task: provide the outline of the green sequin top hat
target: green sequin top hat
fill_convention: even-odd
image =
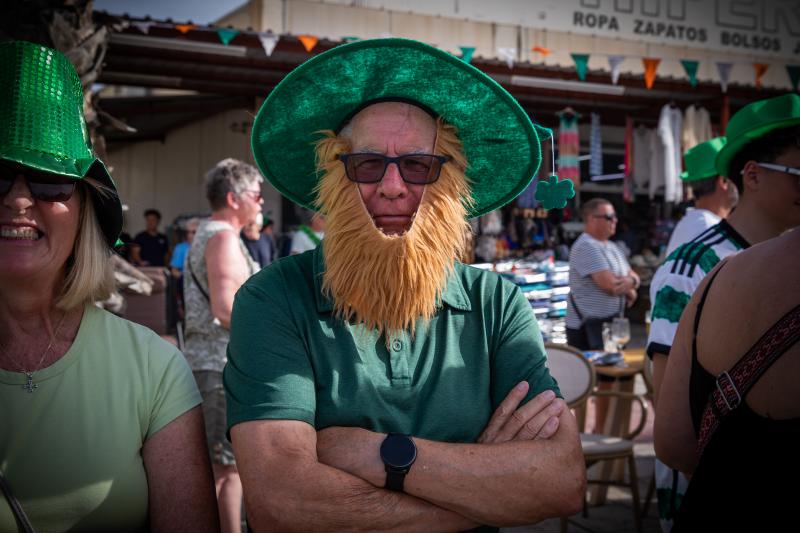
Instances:
[[[764,136],[774,130],[789,127],[800,124],[800,95],[794,94],[787,94],[780,96],[754,102],[747,105],[734,114],[728,124],[726,133],[727,143],[720,151],[716,160],[716,169],[720,175],[728,176],[730,164],[737,153],[750,142]]]
[[[715,163],[717,155],[726,142],[725,137],[718,137],[697,145],[693,147],[684,153],[685,171],[680,174],[681,179],[688,182],[719,176],[716,168]]]
[[[114,194],[100,195],[93,187],[89,188],[102,231],[110,246],[114,246],[122,227],[122,208],[115,185],[102,161],[93,155],[88,132],[83,114],[83,93],[80,80],[73,66],[65,56],[56,50],[25,41],[0,42],[0,159],[81,180],[85,177],[92,177],[111,190]]]
[[[285,196],[304,207],[314,209],[314,189],[319,178],[315,168],[314,141],[319,140],[319,130],[339,130],[355,112],[371,102],[386,100],[398,100],[416,103],[456,127],[468,162],[466,174],[470,181],[474,205],[468,215],[472,218],[501,207],[512,200],[527,187],[538,169],[541,159],[540,138],[528,115],[509,93],[483,72],[449,53],[414,40],[390,38],[358,41],[338,46],[305,62],[288,74],[268,96],[255,119],[251,141],[255,160],[263,175]]]

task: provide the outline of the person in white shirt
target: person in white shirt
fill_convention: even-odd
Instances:
[[[323,215],[315,214],[310,221],[310,226],[303,224],[298,229],[293,235],[290,252],[291,255],[300,254],[316,248],[320,243],[324,237],[325,222]]]
[[[730,213],[738,201],[738,191],[729,179],[719,176],[714,166],[716,155],[725,144],[725,137],[719,137],[700,144],[687,151],[684,155],[686,171],[681,173],[681,179],[690,185],[695,199],[694,208],[690,208],[676,226],[670,238],[666,251],[666,258],[682,244],[691,240],[710,227],[718,223]]]

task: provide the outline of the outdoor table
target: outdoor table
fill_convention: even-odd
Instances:
[[[630,393],[634,390],[635,375],[643,372],[645,356],[644,348],[623,350],[624,363],[617,365],[595,365],[596,374],[614,378],[612,390]],[[629,432],[632,400],[612,397],[609,400],[608,410],[602,434],[617,437],[624,437]],[[625,474],[625,462],[620,460],[613,461],[602,461],[594,467],[598,479],[604,480],[617,479],[622,479]],[[592,485],[590,489],[589,504],[594,505],[601,505],[605,503],[608,485]]]

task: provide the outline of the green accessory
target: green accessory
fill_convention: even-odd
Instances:
[[[560,209],[565,207],[568,200],[575,196],[574,183],[569,179],[559,180],[558,176],[554,175],[550,175],[547,181],[540,181],[537,185],[535,195],[535,199],[540,202],[545,209]]]
[[[311,241],[317,247],[322,241],[311,228],[305,225],[301,225],[298,229],[304,233]]]
[[[255,119],[252,134],[252,147],[256,163],[263,174],[280,192],[303,207],[314,209],[315,189],[319,178],[315,168],[314,141],[319,139],[321,130],[340,130],[355,113],[371,103],[382,101],[406,101],[416,105],[456,127],[468,164],[466,174],[470,182],[474,204],[467,215],[475,218],[500,207],[512,200],[527,187],[538,169],[541,159],[540,138],[528,115],[510,94],[486,74],[449,53],[413,40],[389,38],[359,41],[335,47],[310,59],[288,74],[268,96]]]
[[[777,129],[786,128],[800,124],[800,95],[794,94],[787,94],[778,97],[757,101],[747,105],[734,114],[728,124],[726,133],[727,143],[720,151],[716,160],[716,168],[719,175],[728,176],[730,164],[737,153],[749,143]]]
[[[56,50],[25,41],[0,42],[0,159],[44,171],[58,174],[80,180],[87,176],[95,179],[111,191],[103,196],[93,187],[88,186],[101,228],[110,246],[115,246],[122,227],[122,208],[115,185],[103,163],[93,155],[88,132],[83,115],[83,92],[80,80],[73,66],[65,56]]]
[[[717,155],[726,143],[725,137],[718,137],[697,145],[685,152],[684,159],[686,171],[682,172],[680,176],[682,180],[690,182],[718,176],[719,175],[716,168],[715,163]]]

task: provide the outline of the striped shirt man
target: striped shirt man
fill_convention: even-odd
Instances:
[[[724,258],[751,245],[724,219],[706,230],[692,240],[675,249],[667,258],[664,264],[656,271],[650,286],[650,296],[652,304],[650,332],[647,347],[647,355],[652,358],[654,353],[669,354],[681,315],[693,294],[705,276]]]

